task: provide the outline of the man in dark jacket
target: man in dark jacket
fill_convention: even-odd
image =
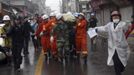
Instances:
[[[94,12],[93,14],[92,12],[91,17],[89,20],[89,27],[93,28],[97,26],[97,21],[98,23],[97,17],[96,19]]]
[[[30,36],[30,32],[34,33],[34,31],[30,25],[30,23],[28,21],[28,17],[25,17],[24,20],[23,29],[24,27],[24,53],[23,51],[24,55],[25,55],[29,54],[28,49],[29,45],[27,44],[29,44]]]
[[[21,54],[24,43],[24,29],[21,24],[20,18],[16,18],[18,19],[15,19],[14,25],[10,28],[7,34],[7,37],[11,37],[12,41],[12,52],[14,64],[14,69],[16,70],[20,70],[20,66],[22,62],[22,58]]]
[[[89,20],[89,24],[88,28],[91,27],[89,28],[93,28],[97,26],[97,23],[98,21],[94,13],[91,13],[91,18]],[[96,38],[92,38],[91,41],[91,48],[94,52],[95,50],[96,46],[95,48],[96,44]]]

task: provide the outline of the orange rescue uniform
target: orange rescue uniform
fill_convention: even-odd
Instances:
[[[78,22],[76,26],[76,51],[77,53],[81,53],[82,51],[82,54],[87,55],[87,32],[86,34],[87,21],[84,19],[83,19],[79,21]]]
[[[52,18],[52,20],[51,18],[46,26],[45,25],[46,30],[50,31],[50,33],[53,29],[54,25],[56,25],[56,18]],[[54,38],[53,42],[49,43],[51,44],[51,49],[52,55],[55,55],[57,53],[57,49],[56,38],[56,34],[55,34],[51,36],[55,37]]]
[[[43,35],[41,37],[41,41],[42,49],[45,55],[46,53],[47,55],[47,49],[48,51],[51,47],[50,46],[50,31],[46,31],[45,28],[45,27],[48,22],[42,22],[39,26],[35,34],[37,36],[39,36],[42,31],[43,33]]]

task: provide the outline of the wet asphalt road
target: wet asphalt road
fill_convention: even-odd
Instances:
[[[95,49],[96,50],[91,50],[90,47],[90,43],[88,44],[89,50],[89,54],[87,64],[84,64],[83,60],[81,58],[80,60],[76,59],[68,59],[68,62],[64,63],[59,62],[52,60],[49,61],[49,63],[42,58],[43,59],[42,62],[43,62],[40,73],[34,73],[39,71],[38,69],[41,65],[37,68],[39,60],[40,51],[39,51],[35,53],[34,54],[34,50],[31,43],[30,45],[29,52],[30,52],[29,56],[25,57],[23,57],[23,62],[21,66],[21,69],[23,69],[19,72],[14,72],[13,67],[5,65],[0,66],[0,75],[36,75],[34,74],[39,75],[115,75],[114,72],[114,68],[106,65],[107,55],[107,41],[103,38],[101,38],[99,37],[96,42],[97,42]],[[134,75],[134,52],[131,52],[130,58],[127,65],[126,70],[123,74],[124,75]],[[90,40],[87,41],[90,42]],[[133,45],[134,47],[134,42]]]

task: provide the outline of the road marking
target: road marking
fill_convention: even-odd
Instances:
[[[42,51],[41,53],[38,60],[35,70],[35,74],[33,75],[42,75],[42,71],[44,59],[44,55]]]

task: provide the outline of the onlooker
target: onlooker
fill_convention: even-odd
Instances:
[[[88,27],[93,28],[97,26],[97,24],[98,21],[94,13],[91,13],[91,18],[89,20],[89,26],[86,28],[90,28]],[[95,51],[95,50],[96,46],[95,48],[96,44],[96,38],[95,37],[91,39],[91,50]]]
[[[38,24],[36,19],[34,18],[33,17],[30,21],[30,24],[32,28],[34,31],[35,32],[37,30]],[[36,39],[34,34],[31,34],[32,41],[34,46],[35,51],[37,51],[39,46],[38,47],[38,43],[37,39]]]
[[[93,28],[97,26],[97,22],[98,22],[97,18],[96,18],[94,13],[91,13],[91,18],[89,20],[89,27]]]
[[[25,16],[23,25],[24,29],[24,53],[23,51],[24,55],[30,54],[29,53],[28,49],[29,45],[30,35],[31,32],[34,33],[34,31],[30,25],[30,23],[28,21],[28,17],[26,17]]]
[[[11,26],[11,20],[9,16],[7,15],[6,14],[3,18],[3,21],[5,25],[4,24],[3,31],[2,35],[8,34],[7,33],[9,30]],[[5,43],[5,49],[6,47],[9,51],[11,48],[11,44],[12,46],[11,42],[11,38],[10,37],[6,37],[5,39],[4,37]]]
[[[20,70],[20,66],[22,62],[22,58],[21,54],[24,43],[24,30],[22,26],[21,19],[22,18],[16,18],[14,24],[10,29],[7,34],[7,37],[11,37],[12,39],[12,52],[14,65],[14,69],[16,70]]]

